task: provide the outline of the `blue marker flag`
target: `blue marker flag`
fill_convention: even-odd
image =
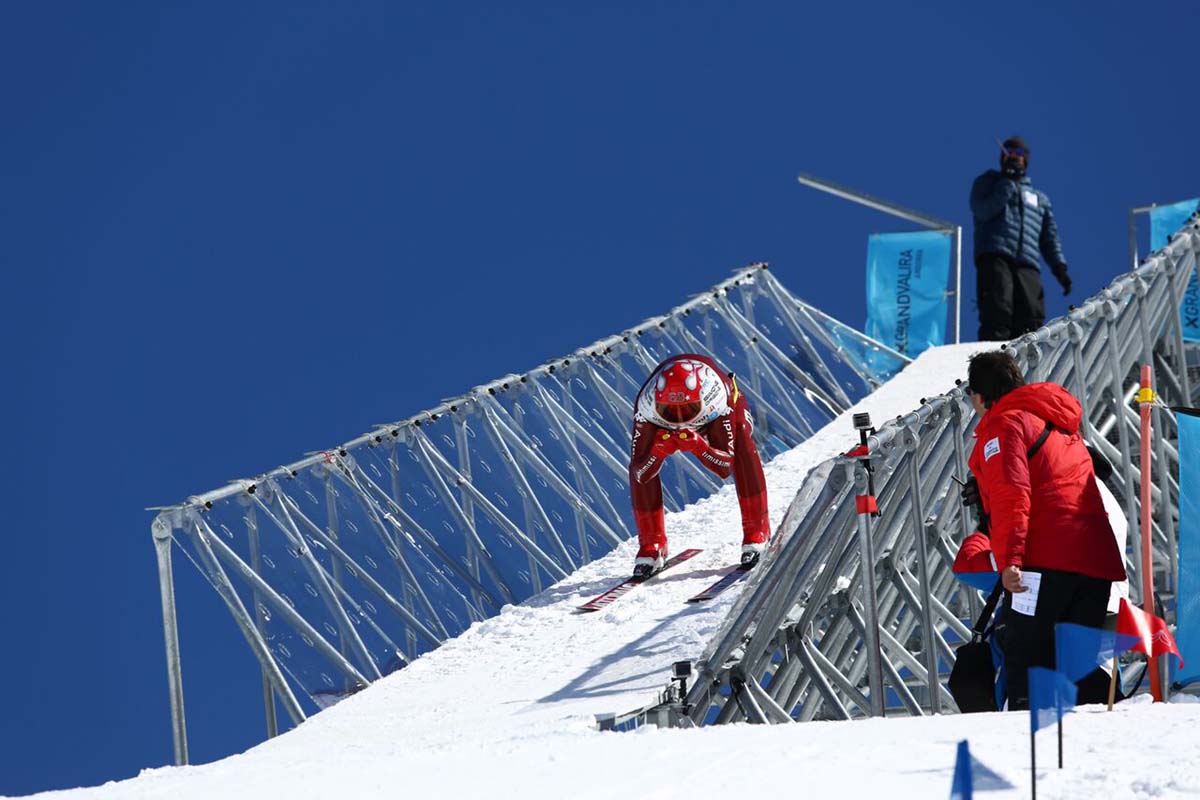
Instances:
[[[972,800],[973,794],[973,786],[971,757],[967,739],[958,743],[956,761],[951,789],[950,800]]]
[[[1077,681],[1139,643],[1140,637],[1071,623],[1060,623],[1055,626],[1056,669],[1072,682]]]
[[[1155,252],[1168,244],[1169,236],[1177,231],[1200,206],[1200,200],[1192,199],[1174,204],[1154,207],[1149,211],[1150,225],[1150,249]],[[1181,311],[1184,339],[1190,341],[1200,341],[1200,281],[1197,276],[1197,271],[1193,270],[1187,287],[1185,291]]]
[[[1064,713],[1075,705],[1078,687],[1061,672],[1040,667],[1030,667],[1028,671],[1028,682],[1031,734],[1057,721],[1061,722]]]
[[[1200,680],[1200,417],[1186,413],[1177,413],[1178,433],[1180,508],[1178,556],[1177,621],[1176,642],[1187,671],[1175,674],[1175,681],[1185,685]]]
[[[946,295],[950,269],[951,237],[944,232],[915,232],[911,233],[871,235],[868,244],[867,286],[868,313],[865,333],[912,359],[930,346],[944,344],[948,303]]]

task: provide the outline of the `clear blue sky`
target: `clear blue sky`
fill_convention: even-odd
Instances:
[[[1022,133],[1032,146],[1031,177],[1053,200],[1079,300],[1126,268],[1126,208],[1200,195],[1194,148],[1200,121],[1194,95],[1194,4],[1042,3],[637,3],[355,3],[7,3],[0,12],[0,244],[6,281],[2,327],[6,432],[0,603],[5,656],[0,660],[0,794],[102,782],[170,761],[171,746],[156,574],[146,506],[172,503],[403,417],[505,372],[521,371],[662,311],[752,261],[767,260],[791,290],[856,325],[862,325],[866,235],[896,228],[888,219],[796,185],[795,173],[810,171],[968,226],[967,193],[974,175],[996,164],[995,138]],[[206,761],[250,746],[263,734],[258,672],[231,619],[189,563],[176,560],[193,758]],[[1067,307],[1046,273],[1051,315]],[[969,247],[964,258],[968,297],[974,286]]]

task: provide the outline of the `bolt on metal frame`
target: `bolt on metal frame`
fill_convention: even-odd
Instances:
[[[152,525],[159,567],[176,763],[187,763],[187,741],[171,554],[173,542],[219,593],[259,663],[268,737],[278,733],[277,705],[294,724],[398,668],[508,604],[523,601],[629,538],[634,528],[628,501],[628,452],[634,394],[652,366],[670,355],[699,349],[736,374],[757,418],[755,438],[765,458],[789,450],[907,363],[908,359],[792,296],[762,264],[755,264],[663,315],[521,375],[506,376],[402,421],[385,425],[344,444],[160,510]],[[666,507],[676,509],[719,488],[721,482],[688,460],[679,460],[663,482]],[[771,719],[779,712],[753,688],[747,696]]]
[[[761,723],[957,711],[945,685],[956,644],[970,637],[968,627],[980,607],[980,594],[952,577],[956,547],[973,528],[951,475],[965,476],[966,447],[977,419],[960,386],[881,426],[868,440],[868,456],[834,458],[811,470],[777,530],[760,565],[696,665],[697,676],[687,696],[688,724],[716,724],[742,720]],[[1066,315],[1008,344],[1030,380],[1051,381],[1067,386],[1084,405],[1083,435],[1115,464],[1110,486],[1128,516],[1129,585],[1136,599],[1140,583],[1139,500],[1140,463],[1136,452],[1137,410],[1131,402],[1140,363],[1155,363],[1157,390],[1168,404],[1195,404],[1181,333],[1180,308],[1184,290],[1200,255],[1200,215],[1195,215],[1159,252]],[[1172,415],[1157,414],[1153,466],[1156,476],[1153,535],[1155,583],[1168,596],[1177,584],[1178,456]],[[866,458],[873,466],[880,516],[858,513],[854,496],[867,493]]]

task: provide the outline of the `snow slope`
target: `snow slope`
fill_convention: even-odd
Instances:
[[[73,798],[307,798],[396,796],[495,797],[607,797],[632,791],[647,797],[711,796],[720,791],[778,790],[846,796],[928,797],[948,793],[956,741],[969,736],[977,756],[1018,786],[1028,779],[1027,714],[820,723],[762,728],[740,725],[690,731],[643,730],[630,734],[600,733],[593,728],[594,714],[632,710],[651,702],[668,681],[671,662],[698,657],[736,596],[732,589],[713,603],[692,607],[682,602],[737,558],[740,528],[736,497],[732,485],[666,519],[672,550],[701,546],[703,553],[596,614],[576,614],[573,608],[629,573],[636,547],[631,541],[519,607],[511,606],[410,665],[272,741],[209,765],[148,770],[130,780],[46,795]],[[1067,771],[1050,770],[1039,788],[1045,797],[1167,797],[1200,793],[1200,765],[1175,763],[1166,753],[1129,763],[1124,745],[1131,732],[1152,730],[1200,755],[1200,705],[1151,706],[1131,704],[1109,715],[1088,711],[1068,720]],[[966,358],[979,344],[933,349],[858,406],[879,421],[912,410],[921,398],[942,391],[966,371]],[[848,412],[801,446],[767,465],[772,520],[777,523],[810,468],[855,442]],[[1042,764],[1052,764],[1053,734],[1045,734]]]

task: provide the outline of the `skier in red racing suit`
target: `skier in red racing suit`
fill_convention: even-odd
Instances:
[[[680,354],[658,364],[636,397],[629,472],[633,511],[639,535],[639,548],[634,568],[634,578],[648,578],[663,567],[667,553],[660,471],[667,458],[678,452],[691,453],[702,466],[723,480],[733,473],[742,516],[743,537],[742,564],[748,568],[756,563],[770,534],[766,487],[761,462],[752,438],[753,423],[745,397],[711,358],[695,354]]]

